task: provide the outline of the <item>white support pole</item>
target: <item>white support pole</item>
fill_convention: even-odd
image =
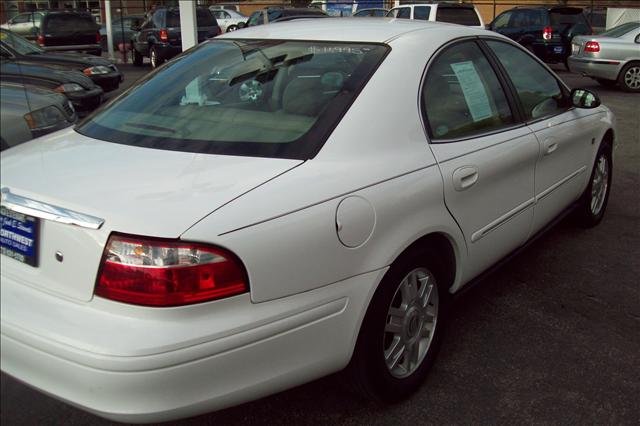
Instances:
[[[113,34],[111,12],[111,0],[105,0],[105,15],[107,34],[108,58],[113,61],[115,59],[114,55]]]
[[[196,3],[191,0],[180,0],[179,3],[182,46],[182,50],[184,51],[196,45],[198,39],[197,34]]]

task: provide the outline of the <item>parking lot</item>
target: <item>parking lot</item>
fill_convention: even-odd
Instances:
[[[571,87],[584,87],[594,90],[617,115],[618,129],[615,149],[613,187],[607,213],[600,226],[586,231],[575,227],[569,219],[563,221],[509,263],[459,299],[452,313],[447,336],[431,374],[419,392],[403,403],[384,407],[358,398],[343,385],[339,374],[269,397],[237,407],[172,424],[179,425],[212,424],[330,424],[353,425],[388,424],[506,424],[529,423],[558,424],[637,424],[640,420],[640,284],[640,112],[638,95],[601,87],[595,81],[566,72],[562,67],[554,67]],[[113,424],[33,390],[3,374],[1,381],[1,403],[0,422],[4,425]],[[113,97],[150,69],[124,65],[126,78],[124,88],[108,96]]]

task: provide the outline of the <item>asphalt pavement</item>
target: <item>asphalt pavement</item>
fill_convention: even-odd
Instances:
[[[174,425],[317,425],[516,424],[640,424],[640,226],[640,96],[602,87],[592,80],[562,71],[562,67],[555,67],[559,74],[570,86],[591,89],[615,112],[618,122],[612,190],[605,218],[598,227],[586,230],[577,227],[567,218],[515,258],[457,301],[440,354],[428,378],[420,390],[407,401],[391,406],[381,406],[359,398],[350,392],[337,374],[270,397],[225,410],[169,424]],[[39,393],[3,374],[1,379],[0,420],[1,425],[109,425],[114,424]],[[122,65],[128,86],[150,69]]]

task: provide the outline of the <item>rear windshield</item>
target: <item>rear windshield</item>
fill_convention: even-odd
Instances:
[[[201,9],[196,9],[197,23],[198,27],[207,27],[216,26],[217,22],[209,10]],[[179,10],[167,10],[167,27],[180,27],[180,15]]]
[[[480,26],[481,24],[477,14],[473,8],[462,8],[458,7],[452,8],[440,5],[437,10],[436,17],[436,21],[459,24],[469,26]]]
[[[550,12],[550,17],[551,25],[554,26],[566,24],[574,24],[578,23],[585,24],[587,23],[586,19],[581,9],[552,9]]]
[[[640,27],[640,22],[630,22],[623,24],[613,28],[599,35],[602,36],[613,37],[615,38],[620,37]]]
[[[86,31],[91,32],[97,30],[97,25],[92,16],[89,15],[70,13],[49,14],[45,20],[45,25],[48,31],[59,32],[71,32]]]
[[[167,64],[156,73],[134,86],[115,102],[79,126],[77,131],[90,137],[123,144],[170,150],[204,153],[304,159],[314,156],[388,51],[386,46],[375,44],[265,40],[226,40],[205,42],[190,52]]]

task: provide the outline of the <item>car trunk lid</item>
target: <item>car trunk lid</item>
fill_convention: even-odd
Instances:
[[[97,229],[41,219],[34,228],[38,234],[33,238],[38,263],[34,267],[2,255],[2,273],[24,284],[74,300],[87,301],[92,298],[96,278],[105,244],[112,231],[153,237],[178,238],[186,230],[213,211],[254,188],[300,164],[300,160],[242,157],[187,153],[136,147],[100,141],[83,136],[72,130],[65,130],[17,147],[2,154],[1,185],[14,195],[71,211],[71,216],[77,214],[88,215],[105,222]],[[3,238],[14,236],[3,231]],[[16,241],[26,243],[24,239],[16,237]]]

